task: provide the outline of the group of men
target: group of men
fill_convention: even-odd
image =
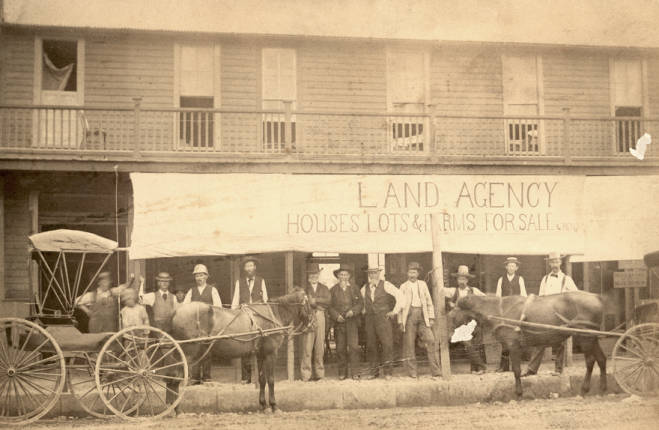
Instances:
[[[435,307],[427,283],[420,278],[424,270],[418,262],[409,262],[407,269],[407,280],[398,288],[382,278],[380,267],[366,267],[368,282],[360,287],[354,283],[354,266],[342,263],[333,273],[338,282],[330,288],[319,282],[321,269],[318,264],[308,264],[305,290],[314,313],[316,323],[312,330],[304,334],[302,341],[301,376],[304,381],[317,380],[325,378],[324,363],[326,337],[330,327],[334,327],[339,379],[363,377],[360,365],[359,326],[363,321],[368,361],[366,379],[381,377],[391,379],[394,363],[394,317],[402,334],[402,360],[408,375],[414,378],[418,377],[415,347],[418,336],[426,350],[431,376],[436,377],[441,375],[435,339],[432,329],[435,317]],[[171,288],[172,278],[168,272],[161,272],[155,277],[157,291],[145,293],[143,278],[138,291],[139,304],[150,307],[150,324],[166,332],[172,332],[172,318],[177,307],[182,303],[201,302],[214,306],[223,306],[217,287],[208,283],[209,273],[206,265],[196,264],[193,270],[195,285],[189,289],[178,286],[172,295]],[[108,272],[99,274],[98,289],[78,298],[78,306],[89,315],[89,332],[114,331],[118,330],[118,307],[117,298],[127,286],[111,287],[111,278]],[[258,260],[254,257],[245,257],[240,264],[243,272],[234,285],[231,308],[238,309],[241,305],[268,301],[266,281],[256,274]],[[551,271],[541,281],[539,295],[555,294],[578,289],[572,279],[561,271],[561,255],[553,252],[547,259]],[[518,274],[520,262],[516,257],[508,257],[504,263],[506,273],[497,280],[496,296],[527,295],[524,278]],[[466,265],[460,265],[452,276],[456,278],[457,287],[444,288],[445,302],[441,306],[454,307],[459,299],[471,294],[484,295],[478,288],[469,285],[469,280],[475,277]],[[486,370],[480,327],[476,327],[470,340],[463,343],[470,360],[472,373],[481,374]],[[191,378],[194,384],[211,380],[211,362],[209,356],[191,369]],[[537,351],[530,362],[526,375],[536,374],[545,351],[543,347]],[[245,356],[242,362],[242,380],[245,384],[251,380],[251,360]],[[507,371],[509,366],[508,351],[503,349],[498,371]],[[557,353],[556,372],[562,371],[562,346]]]

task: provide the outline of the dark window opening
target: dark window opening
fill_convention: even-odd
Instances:
[[[203,112],[181,112],[179,118],[179,137],[181,141],[188,145],[195,147],[214,147],[214,113],[210,112]],[[180,108],[193,108],[212,109],[214,102],[213,97],[180,97]]]
[[[263,141],[265,149],[270,150],[278,151],[285,148],[286,136],[286,121],[267,120],[263,120]],[[295,121],[291,121],[290,128],[291,126],[291,149],[295,150],[296,136],[296,125]]]
[[[616,131],[617,143],[616,147],[618,152],[628,152],[630,148],[635,148],[636,142],[641,136],[641,124],[640,117],[643,110],[639,107],[616,107],[615,112],[615,117],[636,117],[640,119],[624,119],[616,120]]]
[[[424,134],[424,123],[408,122],[394,122],[392,125],[392,136],[394,144],[394,150],[401,150],[424,151],[424,146],[423,140]]]
[[[538,137],[538,124],[534,122],[530,122],[523,120],[513,120],[508,123],[508,130],[509,152],[539,152]]]
[[[77,91],[77,41],[53,40],[43,40],[42,73],[42,90],[67,91]]]

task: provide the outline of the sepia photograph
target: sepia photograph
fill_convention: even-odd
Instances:
[[[430,429],[653,429],[659,425],[659,5],[656,0],[0,0],[0,428],[54,430],[271,429],[275,430]]]

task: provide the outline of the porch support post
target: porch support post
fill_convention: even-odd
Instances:
[[[572,366],[573,362],[573,356],[572,352],[573,348],[573,340],[572,335],[565,340],[564,358],[563,362],[565,367]],[[568,254],[565,259],[565,271],[566,275],[572,277],[572,267],[571,258]]]
[[[289,293],[293,291],[294,287],[294,252],[288,251],[285,255],[285,278],[286,292]],[[294,338],[290,336],[287,339],[287,369],[288,381],[294,381],[295,371],[294,348]]]
[[[431,217],[431,225],[433,252],[432,257],[432,293],[435,310],[435,320],[433,328],[433,333],[436,340],[436,347],[435,354],[439,354],[443,379],[448,380],[451,376],[450,360],[448,340],[448,329],[447,318],[445,310],[443,267],[440,239],[441,230],[439,224],[439,217],[434,214]]]
[[[236,282],[239,278],[240,271],[239,264],[237,257],[233,256],[230,259],[230,299],[234,298],[233,297],[234,287]],[[239,383],[242,378],[242,365],[241,358],[235,358],[230,361],[234,370],[234,382]]]

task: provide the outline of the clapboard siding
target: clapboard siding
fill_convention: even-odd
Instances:
[[[443,48],[432,50],[430,77],[431,102],[437,114],[442,115],[503,115],[502,71],[501,58],[498,52],[476,49]],[[446,119],[438,118],[435,122],[435,138],[436,150],[442,153],[446,152],[454,154],[504,154],[504,125],[502,120],[482,119]]]
[[[259,109],[260,97],[259,91],[261,78],[260,69],[260,59],[261,51],[259,46],[240,43],[229,43],[221,45],[221,108],[241,110]],[[251,152],[261,150],[261,144],[259,138],[260,115],[252,114],[222,114],[221,130],[222,136],[221,147],[223,151]]]
[[[317,112],[386,112],[387,91],[386,76],[386,51],[384,45],[354,45],[338,43],[318,43],[312,45],[306,44],[297,50],[298,66],[298,95],[300,109]],[[386,145],[387,118],[381,117],[335,116],[318,114],[320,115],[299,115],[296,120],[299,126],[302,143],[299,150],[330,153],[352,153],[371,152]]]
[[[174,90],[174,53],[172,40],[136,37],[93,37],[86,40],[85,87],[85,104],[111,107],[116,106],[131,107],[134,103],[133,98],[142,97],[141,105],[146,108],[172,107]],[[91,129],[106,132],[105,143],[97,135],[87,140],[86,146],[93,149],[133,149],[134,143],[133,134],[134,116],[131,112],[115,113],[89,111],[85,113]],[[141,150],[169,149],[172,145],[173,115],[162,113],[145,113],[140,117],[141,133]]]
[[[34,74],[33,70],[34,54],[34,37],[22,34],[10,34],[2,34],[2,51],[0,54],[0,59],[2,63],[2,84],[1,86],[3,103],[12,104],[31,104],[33,100],[33,90]]]
[[[563,109],[569,108],[571,116],[593,117],[610,115],[609,67],[609,56],[602,54],[588,54],[581,52],[562,52],[543,55],[544,93],[544,108],[547,115],[563,115]],[[571,155],[607,155],[611,153],[613,133],[611,125],[604,122],[590,121],[571,122],[569,133],[571,143],[569,149]],[[547,139],[558,143],[563,132],[561,122],[548,122],[545,127]],[[547,148],[555,152],[560,148]]]
[[[24,190],[18,190],[13,187],[6,186],[4,205],[4,252],[5,264],[4,283],[5,297],[26,299],[29,295],[30,287],[27,266],[28,256],[27,237],[30,233],[30,216],[28,208],[28,192]]]

